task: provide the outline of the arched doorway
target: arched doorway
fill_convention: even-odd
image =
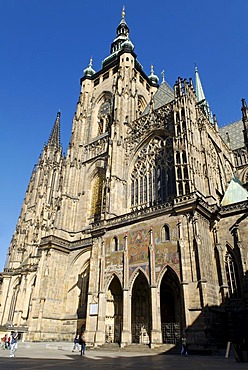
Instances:
[[[123,298],[122,288],[119,279],[115,275],[110,284],[107,292],[106,303],[106,310],[105,333],[105,339],[107,343],[121,343],[122,320],[122,316]]]
[[[182,324],[181,305],[181,301],[180,286],[179,281],[176,275],[171,268],[167,268],[162,279],[160,287],[160,302],[161,322],[161,326],[163,343],[176,343],[179,341]]]
[[[87,306],[88,289],[89,281],[89,266],[85,267],[82,273],[78,275],[78,278],[77,285],[80,291],[78,302],[77,317],[78,317],[77,328],[77,332],[84,332],[86,327]]]
[[[135,280],[132,291],[132,343],[138,343],[149,344],[150,342],[151,304],[150,293],[150,289],[146,277],[140,270]]]

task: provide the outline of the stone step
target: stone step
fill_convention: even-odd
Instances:
[[[180,345],[172,344],[164,344],[154,348],[149,348],[151,347],[147,344],[142,344],[134,343],[121,348],[118,343],[106,343],[96,348],[92,348],[92,350],[100,350],[98,349],[105,351],[116,351],[133,352],[148,353],[146,352],[167,353],[179,354],[181,349]]]

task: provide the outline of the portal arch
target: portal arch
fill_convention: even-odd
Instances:
[[[131,316],[132,338],[132,343],[141,343],[148,344],[150,343],[151,321],[151,304],[150,287],[147,279],[144,273],[139,269],[136,274],[136,276],[132,286],[131,309]]]
[[[163,343],[176,343],[179,341],[181,334],[181,328],[183,327],[182,316],[181,290],[181,286],[177,274],[168,266],[167,266],[160,282],[160,304],[161,326],[162,335]]]
[[[106,307],[105,330],[105,341],[108,343],[120,343],[121,341],[122,322],[123,310],[123,293],[120,281],[118,277],[114,274],[111,280],[107,289],[106,296]]]

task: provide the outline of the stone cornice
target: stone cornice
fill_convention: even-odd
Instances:
[[[77,250],[76,249],[88,247],[92,245],[92,238],[90,237],[84,239],[80,239],[72,242],[52,235],[42,238],[39,248],[40,249],[49,249],[51,248],[59,250],[65,253],[69,253],[73,250]]]
[[[93,235],[100,232],[104,233],[108,229],[112,229],[142,221],[148,220],[152,218],[157,217],[170,213],[175,215],[189,212],[193,210],[197,210],[207,218],[211,218],[211,215],[216,214],[220,209],[213,198],[211,201],[213,204],[208,203],[207,199],[205,199],[200,193],[199,195],[197,192],[177,197],[170,201],[166,203],[158,205],[150,206],[141,206],[133,208],[132,212],[128,213],[109,219],[100,221],[92,224],[92,229],[91,231]]]
[[[248,212],[248,200],[246,201],[245,201],[237,203],[224,206],[221,207],[220,213],[221,217],[225,217],[230,215],[232,214]]]

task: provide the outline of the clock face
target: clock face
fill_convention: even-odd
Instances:
[[[109,102],[105,102],[101,105],[100,110],[100,115],[109,115],[110,113],[110,104]]]

